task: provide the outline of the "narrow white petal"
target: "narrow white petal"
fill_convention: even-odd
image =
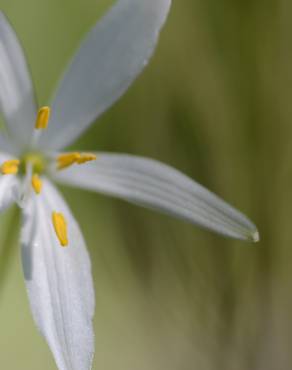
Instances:
[[[34,195],[31,199],[24,211],[24,220],[22,232],[22,257],[24,274],[32,311],[36,324],[47,341],[55,358],[59,370],[90,370],[94,349],[94,337],[92,323],[94,308],[94,294],[91,273],[90,262],[83,238],[77,223],[63,199],[54,187],[48,181],[44,181],[41,196]],[[67,220],[68,228],[69,245],[64,248],[60,246],[52,225],[52,210],[62,212]]]
[[[61,82],[52,105],[52,114],[48,130],[40,139],[40,145],[52,149],[57,150],[71,143],[101,114],[115,102],[127,89],[145,66],[152,54],[158,38],[159,32],[164,22],[169,9],[171,0],[118,0],[116,4],[96,26],[89,32],[72,61]]]
[[[2,175],[0,172],[0,212],[2,212],[6,209],[13,203],[18,201],[18,197],[19,185],[20,187],[19,181],[16,175]],[[12,158],[10,154],[8,154],[0,152],[0,168],[2,164],[2,163]]]
[[[14,157],[9,153],[8,152],[1,149],[0,154],[0,168],[2,164],[6,161],[12,159],[17,159]]]
[[[9,130],[19,144],[23,145],[27,144],[32,132],[36,115],[36,109],[34,96],[34,92],[26,62],[22,49],[15,33],[11,26],[2,12],[0,12],[0,110],[4,117]]]
[[[76,165],[61,171],[54,172],[55,179],[66,184],[97,191],[116,196],[146,207],[158,210],[227,236],[247,240],[257,241],[258,235],[256,228],[245,216],[212,193],[180,172],[166,165],[153,160],[126,155],[97,153],[97,160],[80,166]]]
[[[11,140],[5,132],[1,132],[0,135],[0,148],[1,152],[9,153],[15,156],[18,156],[20,152],[20,151],[17,145],[13,142]]]
[[[2,212],[8,208],[11,205],[17,201],[18,190],[19,186],[19,182],[16,176],[11,175],[7,175],[5,176],[1,176],[0,181],[0,212]]]

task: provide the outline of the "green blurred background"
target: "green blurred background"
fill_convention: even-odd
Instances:
[[[177,167],[218,194],[250,216],[259,227],[262,239],[257,245],[228,240],[179,221],[106,197],[74,190],[62,189],[84,232],[92,258],[96,295],[96,352],[93,370],[122,370],[284,370],[292,368],[291,279],[292,199],[292,103],[292,42],[292,3],[288,0],[174,0],[172,10],[154,57],[149,66],[123,98],[73,147],[130,153],[155,158]],[[0,0],[1,9],[5,11],[17,31],[27,55],[41,106],[47,102],[67,62],[85,33],[109,6],[109,0]],[[35,328],[30,314],[22,275],[17,238],[15,215],[13,209],[1,217],[0,248],[0,368],[12,370],[55,370],[55,364],[46,344]]]

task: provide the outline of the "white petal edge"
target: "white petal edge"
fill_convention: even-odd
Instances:
[[[5,120],[7,128],[18,145],[26,146],[29,143],[34,126],[36,115],[36,105],[34,95],[34,91],[26,61],[22,48],[12,27],[3,13],[0,10],[0,110]]]
[[[96,153],[98,160],[82,165],[76,165],[61,171],[53,171],[52,174],[56,181],[66,184],[100,192],[118,197],[139,205],[158,210],[229,237],[245,240],[258,241],[259,235],[255,226],[248,218],[205,188],[177,170],[171,167],[154,160],[129,155],[102,153]]]
[[[19,180],[16,175],[4,175],[0,174],[0,212],[2,212],[6,210],[9,206],[18,201],[18,196],[20,184],[19,185]],[[10,159],[14,159],[11,155],[6,153],[0,152],[0,168],[2,164],[2,163]]]
[[[128,88],[144,68],[152,54],[158,39],[159,32],[165,21],[170,6],[171,0],[119,0],[110,10],[94,27],[87,35],[73,59],[60,83],[52,104],[52,111],[50,123],[45,135],[40,138],[39,146],[52,150],[58,150],[72,143],[93,121],[113,104]]]
[[[36,323],[41,332],[46,339],[53,354],[59,370],[90,370],[94,351],[94,337],[92,325],[92,321],[94,310],[94,294],[91,273],[90,261],[81,232],[78,225],[65,202],[54,186],[48,181],[44,179],[42,192],[40,196],[33,195],[24,210],[24,218],[22,232],[22,258],[25,280],[33,316]],[[52,210],[62,212],[67,221],[68,227],[69,246],[65,248],[61,247],[54,232],[52,222]]]

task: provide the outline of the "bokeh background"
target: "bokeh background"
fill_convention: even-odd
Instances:
[[[96,294],[96,352],[93,370],[114,370],[284,370],[292,368],[291,278],[292,236],[292,74],[292,3],[288,0],[173,0],[172,10],[151,63],[124,97],[94,125],[74,147],[79,148],[131,153],[155,158],[177,167],[218,194],[250,216],[258,226],[261,233],[261,242],[255,245],[226,239],[173,219],[106,197],[71,189],[62,190],[82,228],[92,257]],[[111,2],[107,0],[0,0],[0,8],[8,15],[22,42],[30,64],[40,105],[48,102],[57,81],[71,55],[86,32],[106,10]],[[19,255],[17,218],[13,209],[0,218],[0,369],[55,370],[55,364],[46,344],[35,328],[30,313],[23,280]]]

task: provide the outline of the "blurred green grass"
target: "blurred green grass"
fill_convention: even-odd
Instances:
[[[186,0],[175,1],[155,55],[147,69],[123,98],[92,127],[74,147],[131,153],[156,158],[179,168],[248,214],[258,225],[262,238],[261,244],[253,245],[224,239],[162,215],[98,195],[67,189],[62,190],[83,230],[92,258],[96,292],[96,351],[94,369],[157,370],[202,370],[287,369],[292,366],[290,346],[291,339],[291,181],[291,139],[292,135],[291,84],[291,4],[286,0],[272,1]],[[66,63],[84,34],[108,6],[109,0],[30,1],[1,0],[0,5],[12,22],[24,46],[31,68],[40,104],[47,102]],[[4,287],[0,293],[0,349],[2,367],[9,369],[52,370],[56,368],[45,343],[35,329],[30,314],[17,250],[15,245]],[[12,213],[1,218],[1,228],[5,231]],[[2,249],[5,243],[1,236]]]

